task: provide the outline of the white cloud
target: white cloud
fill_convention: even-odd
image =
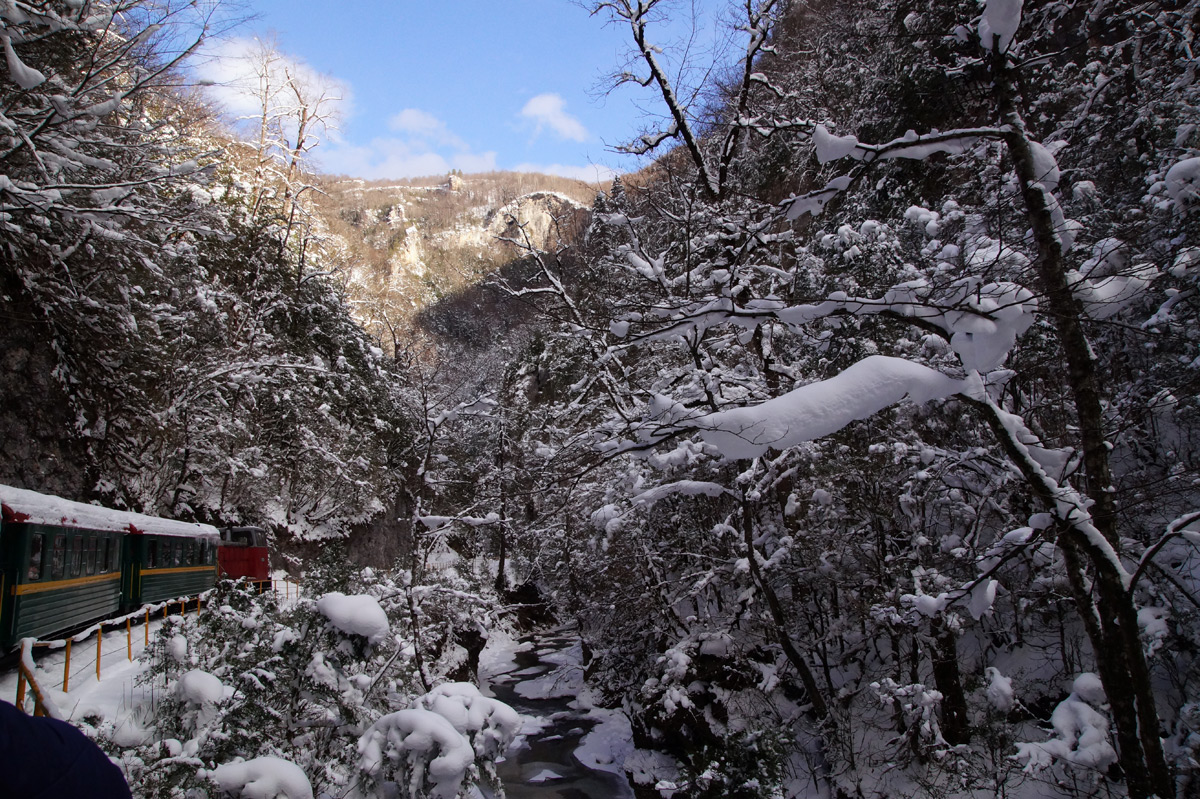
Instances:
[[[433,136],[445,130],[445,123],[433,115],[420,109],[407,108],[392,116],[389,120],[389,126],[392,130],[426,136]]]
[[[272,113],[285,114],[291,99],[282,89],[289,77],[309,91],[313,98],[323,97],[321,111],[334,121],[348,117],[352,113],[353,95],[350,84],[331,75],[318,72],[300,58],[282,51],[276,42],[257,38],[238,37],[211,42],[198,54],[193,67],[197,78],[208,94],[236,119],[259,118],[262,112],[262,93],[264,85],[270,85],[275,92]]]
[[[608,182],[620,173],[608,167],[596,164],[592,164],[581,166],[558,164],[546,164],[522,163],[512,168],[512,171],[540,173],[576,179],[591,184]]]
[[[388,118],[388,127],[399,135],[373,138],[367,145],[355,145],[338,141],[316,153],[322,169],[327,172],[371,179],[394,179],[445,174],[454,168],[468,173],[497,170],[497,154],[493,151],[476,152],[435,115],[421,109],[406,108]]]
[[[323,171],[333,174],[343,174],[371,180],[442,175],[455,168],[469,173],[496,170],[496,153],[492,151],[478,153],[465,149],[447,152],[431,146],[430,142],[419,137],[413,138],[386,137],[374,139],[366,146],[336,145],[325,148],[316,154]]]
[[[546,128],[553,130],[558,136],[564,139],[580,142],[586,141],[589,137],[588,131],[579,120],[566,112],[565,107],[566,103],[561,96],[551,93],[544,93],[531,98],[521,110],[520,116],[536,123],[535,136],[539,134]]]
[[[391,117],[388,122],[390,129],[410,136],[435,142],[441,145],[461,149],[468,149],[466,143],[459,137],[451,132],[443,121],[432,114],[417,108],[406,108]]]
[[[403,108],[388,118],[389,135],[378,136],[365,145],[348,142],[333,125],[351,114],[353,92],[349,83],[316,71],[301,58],[283,52],[272,39],[241,37],[217,41],[207,45],[194,63],[195,74],[205,91],[234,118],[247,136],[256,136],[261,112],[261,87],[264,78],[276,87],[283,87],[288,75],[298,79],[303,86],[316,88],[330,99],[325,107],[332,125],[326,130],[315,131],[322,143],[310,153],[321,171],[371,179],[382,179],[442,175],[455,168],[467,173],[493,171],[499,169],[495,150],[477,151],[435,114],[419,108]],[[535,126],[535,136],[547,131],[565,140],[583,142],[591,137],[584,125],[566,111],[566,103],[558,94],[546,93],[531,98],[519,112],[522,119]],[[571,177],[591,183],[607,181],[616,173],[604,166],[553,164],[521,164],[512,169]],[[294,134],[294,124],[287,121],[288,96],[280,91],[274,111],[282,118],[285,135]]]

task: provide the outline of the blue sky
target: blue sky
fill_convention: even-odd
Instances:
[[[492,169],[544,171],[592,180],[638,167],[638,161],[612,152],[612,147],[655,124],[660,105],[648,90],[626,88],[604,95],[604,78],[623,65],[628,30],[607,24],[570,0],[399,0],[253,0],[247,9],[258,16],[233,32],[233,38],[216,47],[227,56],[223,64],[208,66],[214,80],[231,70],[229,56],[253,37],[274,34],[283,53],[321,75],[334,79],[346,98],[339,130],[313,152],[323,170],[369,178],[395,178],[442,173],[453,167],[470,173]],[[662,42],[677,41],[686,28],[662,28]],[[701,10],[720,5],[719,0],[696,0]],[[681,0],[672,7],[687,15],[692,3]],[[711,49],[712,33],[701,37],[701,49]]]

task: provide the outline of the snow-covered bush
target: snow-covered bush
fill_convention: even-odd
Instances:
[[[148,662],[142,679],[154,688],[155,702],[142,721],[147,733],[138,747],[109,730],[107,747],[124,762],[132,782],[147,799],[190,796],[215,783],[235,796],[255,797],[277,791],[291,799],[306,799],[303,788],[320,795],[356,796],[361,787],[389,782],[426,787],[450,798],[477,782],[499,789],[494,766],[521,727],[515,711],[483,695],[471,684],[445,683],[425,692],[422,681],[444,679],[442,671],[418,671],[418,641],[406,635],[413,627],[387,614],[408,605],[396,574],[369,570],[350,571],[339,584],[362,593],[329,592],[283,604],[273,592],[260,593],[247,582],[221,581],[206,599],[201,614],[167,619],[145,656]]]
[[[437,713],[418,709],[405,709],[383,716],[370,726],[359,740],[359,765],[368,786],[391,783],[405,799],[416,799],[427,796],[437,799],[455,799],[463,789],[466,782],[476,779],[475,754],[468,740],[445,718]]]
[[[521,718],[511,707],[494,699],[483,696],[474,684],[463,682],[442,683],[416,701],[414,707],[435,713],[449,721],[456,731],[467,738],[474,751],[477,766],[485,783],[493,790],[500,789],[500,781],[495,769],[495,762],[502,757],[521,729]]]
[[[276,757],[260,757],[249,760],[225,763],[210,772],[204,772],[201,776],[211,780],[223,792],[234,799],[313,799],[313,790],[304,772],[293,763]]]
[[[1026,763],[1026,771],[1044,770],[1057,762],[1091,772],[1097,781],[1111,765],[1117,763],[1117,755],[1109,736],[1109,719],[1096,709],[1107,702],[1103,687],[1095,674],[1085,673],[1075,678],[1070,695],[1053,710],[1050,720],[1055,736],[1050,741],[1018,743],[1016,757]]]

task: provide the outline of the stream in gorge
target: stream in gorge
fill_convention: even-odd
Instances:
[[[627,723],[619,712],[591,708],[583,679],[580,640],[566,630],[553,630],[520,638],[516,649],[506,651],[503,657],[485,665],[483,676],[494,697],[516,709],[524,719],[523,737],[496,767],[509,799],[633,799],[634,793],[619,765],[622,750],[629,748]]]

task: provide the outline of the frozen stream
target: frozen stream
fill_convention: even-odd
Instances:
[[[582,677],[579,640],[567,631],[557,630],[521,638],[511,647],[503,647],[483,664],[483,681],[495,697],[516,709],[525,721],[522,733],[498,769],[509,799],[631,799],[634,795],[620,766],[630,747],[628,723],[619,712],[592,708]]]

